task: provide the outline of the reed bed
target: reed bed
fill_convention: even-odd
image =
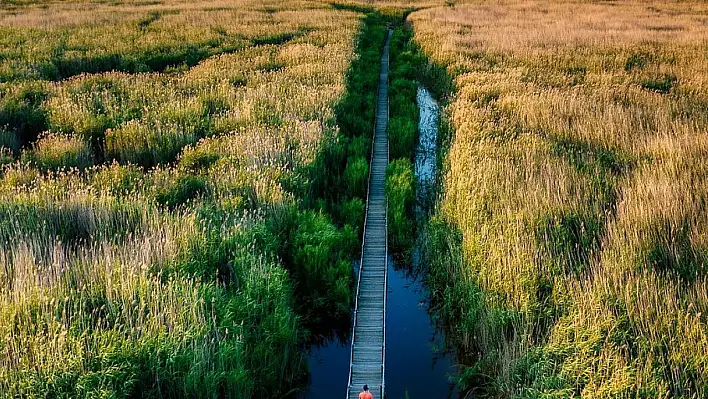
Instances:
[[[325,169],[321,161],[324,151],[345,148],[358,135],[362,141],[371,131],[340,130],[335,109],[346,97],[358,107],[361,100],[346,93],[359,30],[365,25],[361,14],[312,1],[272,2],[59,2],[46,4],[18,1],[0,8],[0,266],[0,397],[281,397],[307,374],[301,347],[319,332],[310,328],[324,316],[348,317],[352,281],[350,259],[357,247],[362,198],[339,197],[329,202],[311,189],[314,181],[339,178],[342,171]]]
[[[708,97],[706,47],[708,16],[705,4],[696,2],[597,2],[471,1],[418,11],[410,16],[418,43],[433,62],[446,67],[456,86],[446,108],[449,148],[444,156],[440,204],[428,230],[427,251],[431,264],[430,285],[463,365],[458,379],[462,389],[495,397],[694,398],[708,396],[708,333],[706,283],[705,135],[708,125],[705,111]]]

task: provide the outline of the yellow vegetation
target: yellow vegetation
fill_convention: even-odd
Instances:
[[[446,164],[439,218],[461,233],[462,264],[453,257],[439,263],[430,281],[442,293],[454,334],[468,365],[477,367],[472,383],[486,384],[496,395],[530,397],[703,397],[708,395],[708,281],[706,236],[708,232],[706,139],[708,135],[708,6],[695,2],[623,2],[617,3],[508,1],[480,2],[422,10],[411,15],[416,39],[432,60],[447,67],[458,88],[446,110],[453,133]]]

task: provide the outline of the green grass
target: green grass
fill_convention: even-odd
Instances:
[[[385,190],[388,203],[389,244],[394,254],[405,255],[410,250],[414,240],[415,224],[412,217],[413,208],[415,200],[415,177],[412,162],[406,158],[400,158],[389,163],[386,172],[386,185]]]

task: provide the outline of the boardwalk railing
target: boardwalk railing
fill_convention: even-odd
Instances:
[[[387,264],[388,255],[387,230],[387,201],[385,197],[385,176],[389,153],[387,132],[388,114],[388,96],[389,44],[392,32],[389,28],[383,51],[377,101],[376,120],[372,145],[372,154],[368,185],[361,259],[359,267],[350,353],[350,366],[347,391],[347,398],[357,399],[362,386],[367,383],[376,399],[381,399],[385,390],[385,335],[388,269]]]

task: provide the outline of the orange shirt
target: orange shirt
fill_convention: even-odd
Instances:
[[[359,399],[373,399],[373,395],[369,392],[361,392],[359,395]]]

